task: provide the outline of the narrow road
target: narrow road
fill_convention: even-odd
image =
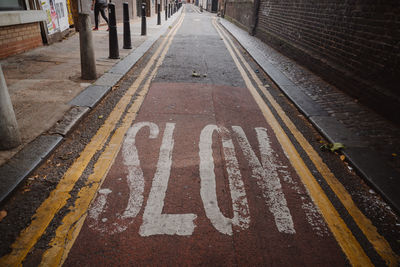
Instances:
[[[219,23],[215,15],[200,12],[193,5],[186,5],[179,20],[152,50],[121,98],[104,122],[66,171],[58,184],[36,211],[34,218],[13,244],[11,252],[0,260],[4,265],[24,262],[28,265],[101,266],[182,266],[195,265],[218,266],[344,266],[349,265],[368,266],[385,264],[395,266],[399,260],[388,243],[352,201],[350,196],[331,170],[269,91],[272,84],[262,76],[232,38]],[[67,211],[60,215],[60,210],[68,203]],[[48,244],[38,247],[38,241]]]

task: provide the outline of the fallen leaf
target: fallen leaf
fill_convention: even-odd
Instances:
[[[325,144],[321,146],[320,147],[321,150],[330,150],[331,152],[335,152],[340,150],[341,149],[346,147],[341,143],[335,143],[333,144]]]
[[[343,162],[344,161],[346,157],[343,155],[341,155],[340,158]]]
[[[69,160],[67,159],[71,158],[71,154],[65,154],[58,157],[63,160]]]
[[[337,151],[346,147],[341,143],[334,143],[331,148],[330,150],[333,152]]]
[[[55,165],[57,166],[55,167],[59,167],[61,164],[61,163],[59,163]]]
[[[101,119],[103,118],[103,115],[99,115],[98,118]]]
[[[7,212],[5,210],[1,210],[3,211],[0,211],[0,221],[6,217],[7,216]]]
[[[195,71],[192,72],[192,77],[200,77],[200,74],[199,74]]]

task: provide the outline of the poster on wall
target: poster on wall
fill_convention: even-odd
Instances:
[[[49,1],[54,1],[55,8],[59,24],[59,27],[60,31],[63,31],[69,28],[68,13],[66,0],[51,0]]]
[[[41,2],[42,10],[46,12],[47,16],[47,20],[46,21],[48,33],[50,35],[56,33],[58,30],[59,32],[59,26],[57,14],[55,9],[54,0],[41,0]]]
[[[71,0],[67,0],[68,17],[68,20],[70,25],[74,25],[73,17],[72,13],[72,9]]]

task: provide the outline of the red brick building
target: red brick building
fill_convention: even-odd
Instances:
[[[22,0],[2,0],[0,3],[0,59],[15,54],[21,53],[42,45],[43,43],[41,35],[40,22],[46,20],[46,12],[39,10],[33,10],[28,1]]]

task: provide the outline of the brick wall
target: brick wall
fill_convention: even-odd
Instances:
[[[345,91],[387,114],[398,114],[400,102],[400,0],[394,0],[322,0],[318,1],[314,0],[261,0],[256,31],[256,36],[260,38],[280,51],[302,63]],[[400,121],[400,116],[396,115]]]
[[[252,0],[227,0],[225,6],[225,17],[244,29],[249,30],[253,22],[253,9],[254,4]]]
[[[28,23],[30,24],[14,25],[10,26],[0,27],[0,59],[16,54],[24,52],[32,49],[42,45],[42,40],[41,36],[40,27],[38,23]]]

